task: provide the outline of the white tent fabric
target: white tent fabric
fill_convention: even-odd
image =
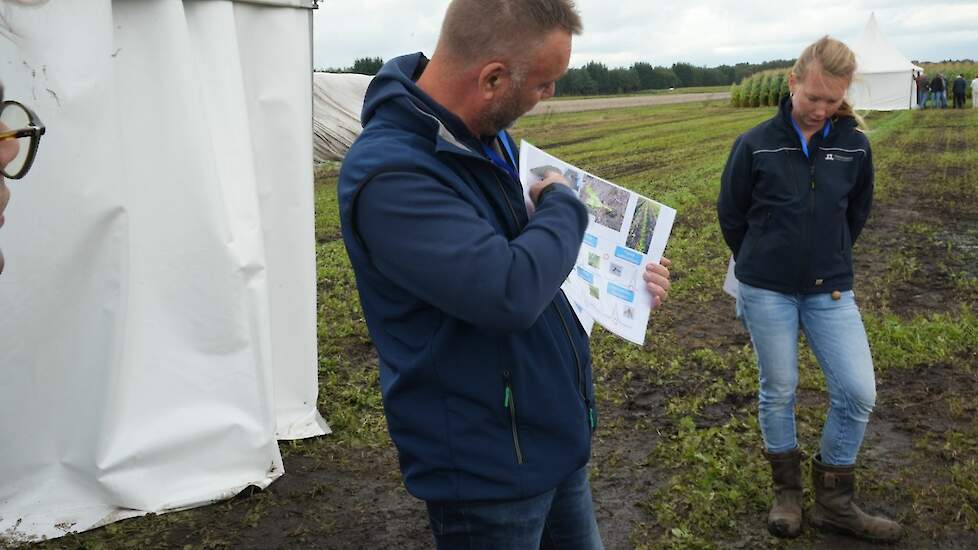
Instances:
[[[7,99],[20,99],[34,108],[47,127],[34,168],[25,180],[9,182],[13,195],[0,236],[6,263],[0,287],[0,544],[61,535],[133,516],[200,505],[230,496],[250,485],[265,487],[284,472],[275,437],[301,437],[329,430],[316,411],[315,275],[312,186],[310,12],[291,1],[274,2],[92,0],[42,3],[35,7],[0,1],[0,63]]]
[[[272,351],[271,362],[274,368],[277,439],[298,439],[330,433],[329,427],[316,409],[318,394],[318,366],[314,208],[312,180],[311,91],[311,16],[309,10],[262,8],[238,5],[235,10],[239,54],[242,60],[242,74],[226,74],[228,81],[239,83],[243,75],[258,192],[268,274]],[[208,35],[216,49],[228,37],[216,32]],[[298,1],[280,0],[283,4],[298,5]]]
[[[910,109],[915,103],[915,90],[913,79],[915,66],[881,33],[874,14],[872,14],[862,34],[850,44],[857,58],[857,73],[849,89],[848,96],[854,107],[861,110],[893,110]]]
[[[317,73],[313,74],[313,118],[314,140],[314,162],[319,163],[331,160],[337,161],[342,159],[362,129],[360,117],[366,90],[373,77],[357,74]]]

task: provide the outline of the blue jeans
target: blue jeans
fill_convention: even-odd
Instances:
[[[872,359],[865,330],[852,291],[842,292],[841,300],[833,300],[829,293],[806,295],[784,294],[740,283],[737,307],[751,338],[756,353],[760,379],[759,406],[759,422],[767,451],[771,453],[782,453],[798,447],[795,425],[795,393],[798,381],[798,331],[800,326],[824,373],[829,395],[829,410],[822,434],[820,448],[822,463],[847,467],[855,463],[869,417],[875,404],[876,392]]]
[[[925,109],[927,101],[929,98],[930,92],[926,90],[923,90],[918,93],[918,105],[920,109]]]
[[[540,549],[603,550],[603,545],[598,531],[587,474],[586,466],[572,474],[556,488],[538,496],[512,501],[460,503],[427,503],[430,523],[438,550],[466,549],[471,550],[536,550]]]
[[[947,102],[946,91],[940,91],[938,92],[934,92],[935,98],[935,108],[939,108],[943,109],[947,107]]]

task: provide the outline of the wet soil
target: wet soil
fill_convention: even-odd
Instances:
[[[158,539],[132,547],[124,541],[113,547],[222,548],[422,549],[432,547],[424,505],[407,494],[400,480],[395,450],[389,443],[378,447],[333,446],[326,437],[317,456],[286,455],[286,474],[265,491],[247,492],[229,502],[178,514],[129,520],[160,524]],[[932,484],[950,483],[948,468],[956,458],[944,447],[942,434],[973,429],[978,388],[978,351],[932,365],[887,370],[878,380],[878,404],[868,428],[860,466],[874,473],[873,500],[864,507],[901,520],[907,527],[907,538],[890,549],[978,549],[978,534],[956,527],[953,517],[936,523],[926,510],[926,498],[914,500],[910,494],[925,495]],[[917,185],[899,185],[904,190],[884,202],[878,202],[856,250],[857,294],[864,310],[884,310],[902,317],[947,311],[964,302],[978,307],[978,295],[962,293],[953,281],[963,273],[978,278],[978,197],[970,195],[952,203],[936,199]],[[670,473],[648,458],[659,442],[676,430],[665,410],[670,398],[683,389],[638,376],[625,381],[613,379],[602,382],[620,385],[627,397],[620,404],[602,403],[602,421],[606,428],[596,432],[592,462],[592,485],[599,526],[608,549],[632,548],[638,533],[655,533],[663,528],[642,504],[666,482]],[[732,301],[717,290],[695,303],[672,303],[653,322],[675,334],[683,348],[735,351],[749,342],[748,334],[733,316]],[[766,533],[762,514],[745,510],[742,526],[731,539],[715,541],[718,548],[766,548],[775,543]],[[707,427],[756,407],[756,396],[732,394],[724,401],[705,408],[696,422]],[[780,547],[831,549],[880,548],[838,535],[816,534]],[[881,289],[879,282],[890,277],[892,250],[916,259],[914,275]],[[85,534],[43,544],[47,548],[87,548]],[[800,404],[825,403],[821,392],[799,391]],[[351,342],[351,355],[376,362],[376,354]],[[909,182],[924,181],[927,176],[908,167],[900,177]],[[922,224],[932,229],[925,238],[907,229]],[[940,145],[940,151],[957,146],[949,141]],[[960,403],[961,410],[952,412],[949,403]]]
[[[978,548],[978,533],[955,528],[952,522],[939,525],[917,524],[927,515],[915,509],[909,493],[923,490],[936,479],[946,478],[950,460],[938,450],[943,432],[967,430],[978,411],[952,414],[939,405],[978,394],[978,356],[973,352],[947,363],[890,370],[878,379],[878,404],[866,435],[861,467],[874,472],[873,501],[865,504],[867,511],[887,514],[907,524],[907,539],[890,548],[930,548],[953,549]],[[864,309],[883,309],[906,319],[918,314],[945,312],[963,301],[978,305],[978,296],[964,295],[954,284],[954,274],[978,277],[978,197],[968,195],[966,202],[933,195],[918,186],[901,184],[902,193],[876,205],[856,251],[857,293]],[[592,486],[599,526],[607,549],[632,548],[638,533],[656,531],[655,517],[641,505],[667,481],[669,472],[650,461],[650,454],[663,438],[675,430],[665,409],[671,397],[681,390],[636,376],[623,385],[627,398],[620,404],[603,403],[602,420],[607,429],[598,431],[592,453]],[[429,548],[431,539],[423,506],[403,491],[391,449],[381,449],[368,461],[352,460],[345,466],[287,462],[288,477],[321,480],[328,488],[320,497],[341,511],[331,515],[331,537],[314,542],[319,548]],[[749,336],[734,315],[731,299],[716,291],[694,304],[670,304],[654,322],[677,335],[680,345],[690,349],[736,350],[749,343]],[[756,406],[756,396],[731,394],[725,401],[706,407],[695,421],[702,426],[714,425]],[[766,534],[762,515],[745,516],[743,529],[731,540],[715,541],[719,548],[762,548],[775,542]],[[886,278],[894,249],[917,261],[913,278],[899,281],[882,296],[872,282]],[[879,548],[841,535],[819,534],[785,545],[790,548],[848,549]],[[801,405],[824,403],[823,393],[803,390],[798,393]],[[910,166],[900,177],[906,182],[926,181],[927,173],[916,174]],[[907,229],[922,224],[933,230],[924,238]],[[956,139],[938,145],[942,151],[958,147]],[[904,477],[907,470],[917,473],[913,479]]]

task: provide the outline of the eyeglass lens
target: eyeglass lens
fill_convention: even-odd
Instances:
[[[8,103],[3,105],[0,115],[0,120],[10,131],[30,127],[30,115],[21,106],[15,103]],[[21,171],[29,156],[31,138],[27,136],[16,139],[18,147],[16,154],[6,165],[2,170],[7,174],[15,175]],[[13,140],[0,141],[0,159],[6,159],[11,153],[13,148],[10,144]]]

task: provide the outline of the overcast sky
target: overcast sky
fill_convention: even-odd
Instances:
[[[882,31],[909,59],[928,61],[969,58],[978,60],[978,1],[877,0],[800,2],[703,0],[668,1],[644,0],[576,0],[584,22],[584,35],[575,38],[571,66],[576,68],[593,59],[613,67],[627,66],[639,60],[667,66],[678,61],[710,66],[796,57],[804,46],[826,33],[846,41],[858,37],[873,11]],[[314,16],[314,65],[318,68],[351,66],[355,58],[379,56],[386,59],[419,50],[431,55],[448,0],[322,0]]]

